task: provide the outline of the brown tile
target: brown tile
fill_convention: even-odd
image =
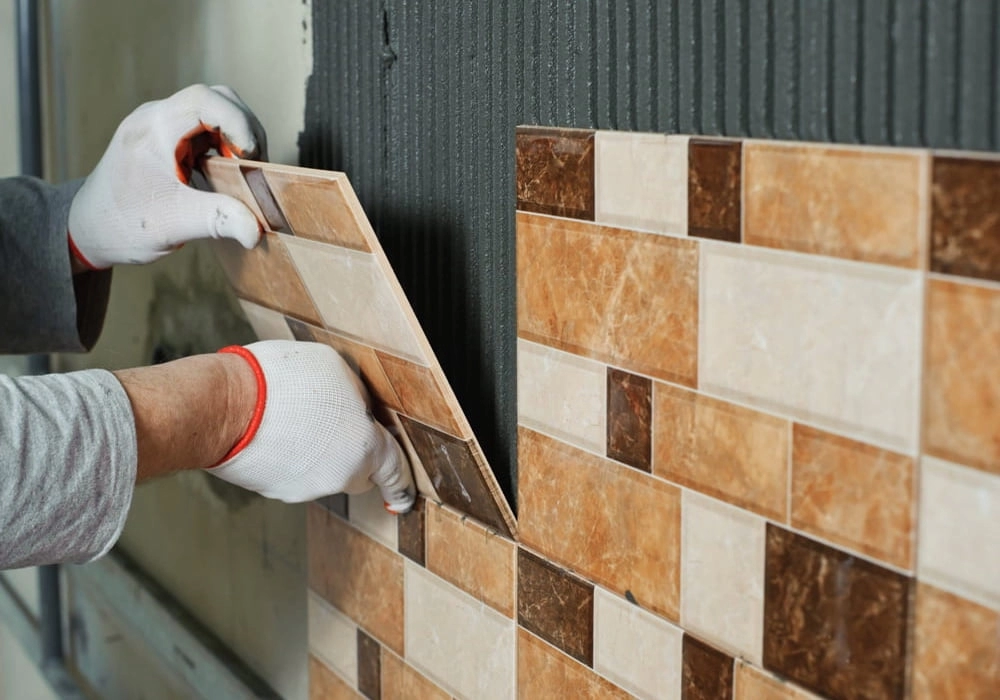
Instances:
[[[425,565],[426,542],[425,531],[425,517],[428,504],[425,498],[418,497],[413,509],[409,513],[397,517],[397,529],[398,551],[405,556],[422,566]]]
[[[264,222],[270,231],[289,234],[294,233],[289,228],[281,208],[275,199],[262,169],[258,167],[241,166],[240,170],[264,218]]]
[[[472,438],[471,430],[466,423],[457,402],[446,383],[439,381],[434,370],[380,351],[375,351],[388,380],[399,400],[401,411],[409,416],[457,437]]]
[[[275,168],[265,168],[264,174],[274,197],[280,205],[291,231],[297,236],[366,252],[372,251],[363,229],[369,228],[368,222],[347,181],[343,176],[333,178],[328,174],[318,175],[285,172]]]
[[[381,687],[383,696],[388,700],[449,700],[450,696],[444,691],[394,654],[384,649],[382,656],[382,667]]]
[[[736,666],[736,672],[734,688],[734,700],[809,700],[817,697],[816,696],[747,663],[739,661]]]
[[[214,157],[205,160],[202,166],[205,175],[214,191],[231,196],[237,199],[249,208],[257,220],[262,226],[265,220],[253,194],[250,190],[240,168],[240,161],[234,158]]]
[[[359,531],[318,505],[312,504],[307,508],[309,572],[309,586],[343,613],[354,620],[382,642],[398,653],[403,651],[403,558]]]
[[[348,506],[349,502],[347,494],[341,493],[322,497],[316,500],[319,505],[342,518],[346,520],[349,518]]]
[[[519,525],[521,541],[547,557],[620,594],[629,597],[643,607],[676,621],[678,617],[680,584],[680,490],[648,475],[580,450],[521,426],[518,431],[518,459]]]
[[[309,694],[310,700],[354,700],[363,697],[358,693],[314,656],[309,655]]]
[[[370,700],[381,700],[381,645],[359,628],[357,632],[357,660],[358,688],[361,693]]]
[[[594,135],[592,131],[545,128],[518,128],[516,138],[516,184],[517,208],[521,210],[588,220],[594,220]]]
[[[479,524],[437,504],[427,503],[427,568],[441,577],[510,618],[514,617],[514,591],[516,564],[516,547],[514,543],[497,535]]]
[[[903,698],[909,603],[911,579],[856,557],[769,524],[767,530],[763,659],[765,667],[821,694],[839,698]]]
[[[651,437],[652,387],[651,380],[609,367],[607,373],[607,456],[647,472],[651,471]]]
[[[791,512],[791,525],[903,568],[911,568],[913,564],[913,536],[914,462],[912,458],[795,423],[793,428]]]
[[[1000,346],[1000,290],[985,288],[933,279],[928,281],[923,402],[924,448],[928,454],[996,474],[1000,474],[1000,362],[996,351]]]
[[[527,551],[519,547],[517,570],[517,590],[518,624],[588,666],[593,666],[593,627],[594,593],[593,586]]]
[[[937,272],[1000,281],[1000,213],[996,207],[997,194],[1000,190],[1000,161],[968,158],[934,157],[932,169],[932,209],[930,269]]]
[[[926,155],[910,152],[893,152],[869,148],[833,148],[812,144],[778,144],[750,141],[744,143],[744,243],[911,268],[919,267],[922,208],[923,172]]]
[[[915,700],[935,700],[949,698],[965,700],[994,700],[1000,697],[1000,613],[925,584],[917,586],[912,690]]]
[[[550,700],[554,698],[572,698],[576,700],[594,700],[617,699],[626,700],[631,697],[628,693],[598,675],[594,671],[560,652],[524,629],[519,628],[517,643],[517,700]]]
[[[786,519],[789,422],[783,419],[667,385],[654,383],[654,442],[653,473],[782,522]]]
[[[734,661],[732,657],[684,633],[683,641],[682,688],[681,697],[685,700],[730,700],[733,696]]]
[[[517,217],[517,294],[518,330],[521,337],[681,384],[696,386],[697,376],[698,282],[698,247],[695,241],[519,213]]]
[[[737,141],[693,139],[688,144],[688,235],[738,243],[741,235],[741,143]]]

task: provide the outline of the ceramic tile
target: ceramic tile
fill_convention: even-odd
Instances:
[[[762,518],[686,490],[682,498],[682,600],[681,621],[685,629],[729,652],[760,664],[762,643],[765,536],[765,522]]]
[[[363,493],[348,495],[348,519],[358,529],[393,550],[398,548],[397,521],[397,516],[386,511],[380,491],[376,488],[372,488]]]
[[[260,223],[264,224],[265,218],[241,171],[240,161],[230,158],[210,158],[203,161],[202,168],[214,191],[234,197],[248,207]]]
[[[449,700],[450,696],[432,682],[391,652],[383,649],[381,665],[382,674],[381,681],[382,696],[388,700]]]
[[[993,700],[1000,696],[1000,613],[925,584],[917,586],[912,691],[914,700],[936,700],[946,698],[969,700]]]
[[[1000,476],[952,464],[925,455],[921,461],[918,570],[920,579],[959,593],[1000,611]],[[983,556],[992,552],[997,556]]]
[[[768,524],[765,591],[764,666],[822,695],[849,698],[902,698],[907,654],[907,630],[912,580],[866,561]]]
[[[680,578],[680,489],[645,474],[583,451],[522,427],[518,432],[518,462],[519,524],[521,541],[536,551],[619,594],[630,596],[642,606],[674,620],[678,618]]]
[[[363,697],[359,694],[339,677],[331,671],[320,661],[314,657],[310,656],[309,661],[309,694],[310,700],[355,700]]]
[[[293,340],[294,337],[289,328],[282,313],[264,307],[245,300],[240,299],[239,303],[250,324],[259,340]]]
[[[398,551],[411,560],[420,565],[425,565],[426,551],[426,534],[425,523],[428,504],[425,498],[418,497],[413,509],[408,513],[397,517],[398,524],[397,531]]]
[[[374,235],[370,230],[367,220],[349,185],[345,187],[346,180],[343,175],[327,173],[307,175],[287,172],[274,168],[263,171],[267,183],[276,200],[280,203],[291,232],[297,236],[366,252],[372,250],[367,240]]]
[[[652,380],[609,367],[607,373],[607,456],[646,472],[651,471],[652,415]]]
[[[517,393],[518,419],[521,424],[557,437],[577,446],[602,454],[605,449],[607,408],[606,387],[606,365],[552,348],[523,340],[517,340]]]
[[[733,658],[685,633],[683,639],[682,697],[686,700],[731,700],[733,696],[734,662]]]
[[[780,521],[785,520],[787,497],[788,421],[679,388],[657,383],[654,387],[654,445],[653,473]]]
[[[516,138],[516,183],[517,209],[589,220],[594,219],[594,132],[583,130],[518,127]]]
[[[626,700],[630,697],[628,693],[598,675],[588,667],[571,658],[524,629],[519,628],[517,642],[517,700],[549,700],[553,698],[571,698],[583,700]]]
[[[240,170],[263,216],[263,222],[271,232],[293,234],[287,224],[285,217],[279,204],[275,199],[262,169],[258,167],[242,166]]]
[[[381,700],[381,647],[377,641],[368,635],[363,630],[357,629],[357,646],[358,690],[370,700]]]
[[[742,147],[739,141],[691,138],[688,149],[688,235],[739,243],[741,234],[741,189]]]
[[[701,388],[796,417],[811,423],[911,454],[916,451],[922,281],[918,272],[749,247],[706,244],[702,246],[700,351],[699,366]]]
[[[310,653],[322,660],[325,664],[334,669],[353,685],[357,684],[358,673],[357,664],[357,627],[355,623],[334,608],[311,590],[308,594],[308,633]]]
[[[597,587],[594,600],[594,669],[637,697],[645,699],[680,700],[682,665],[682,632],[679,628],[644,610],[622,598]]]
[[[381,352],[376,353],[385,373],[399,400],[401,411],[409,416],[457,437],[470,438],[472,434],[457,402],[446,382],[433,369]]]
[[[997,349],[1000,345],[1000,290],[931,279],[928,283],[924,381],[924,450],[936,456],[1000,475],[1000,363],[997,359]]]
[[[791,508],[791,524],[797,528],[905,569],[912,567],[914,483],[914,462],[912,458],[795,423],[793,430]]]
[[[514,543],[449,509],[440,505],[428,503],[426,512],[427,524],[427,568],[475,598],[489,605],[507,617],[514,618],[514,595],[516,571],[516,547]]]
[[[515,636],[515,622],[455,588],[421,567],[410,562],[406,564],[405,586],[407,604],[405,608],[406,648],[405,659],[455,696],[486,699],[512,699],[514,690]]]
[[[519,337],[615,364],[621,368],[692,386],[697,382],[698,293],[698,244],[694,241],[520,213],[517,217],[517,301]]]
[[[736,670],[734,688],[734,700],[813,700],[816,696],[794,685],[760,669],[739,661],[736,665]]]
[[[346,520],[349,518],[348,509],[348,494],[341,493],[323,497],[316,500],[315,502],[332,513]]]
[[[1000,281],[1000,221],[996,209],[996,194],[1000,187],[1000,161],[993,159],[934,157],[932,169],[932,209],[930,269],[937,272]]]
[[[518,624],[586,665],[593,665],[593,650],[594,590],[592,585],[555,566],[549,562],[519,547],[517,570],[517,600]]]
[[[923,174],[927,157],[925,153],[857,148],[830,147],[814,144],[780,144],[747,140],[743,148],[744,168],[744,243],[912,268],[920,267],[921,218],[924,214],[922,194],[925,190]]]
[[[611,225],[677,235],[687,235],[688,162],[688,136],[604,131],[597,131],[595,138],[595,218],[597,222]]]

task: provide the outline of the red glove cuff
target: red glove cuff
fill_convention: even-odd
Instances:
[[[78,262],[91,271],[96,271],[100,269],[91,263],[80,251],[73,240],[71,233],[67,230],[67,236],[69,248],[71,253]]]
[[[253,414],[246,430],[243,435],[218,463],[212,466],[218,466],[234,457],[246,447],[253,439],[263,418],[266,401],[266,383],[263,371],[256,357],[247,348],[237,345],[223,347],[217,352],[236,354],[243,358],[250,366],[254,374],[257,385],[257,394]]]

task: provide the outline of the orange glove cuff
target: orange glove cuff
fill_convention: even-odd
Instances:
[[[237,345],[223,347],[217,352],[236,354],[243,358],[250,366],[254,374],[257,385],[257,394],[253,414],[246,430],[243,435],[218,463],[212,467],[218,466],[233,458],[249,444],[255,436],[263,418],[266,402],[266,383],[264,374],[258,360],[247,348]]]

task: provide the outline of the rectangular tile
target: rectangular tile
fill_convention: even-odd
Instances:
[[[607,373],[607,456],[646,472],[651,472],[652,418],[652,383],[650,379],[609,367]]]
[[[308,635],[310,652],[336,671],[353,685],[357,684],[357,627],[355,623],[334,608],[314,592],[310,591],[308,595]]]
[[[620,367],[694,387],[697,380],[698,295],[698,244],[694,241],[520,213],[517,217],[517,305],[519,337],[615,364]]]
[[[594,132],[585,130],[519,127],[516,134],[516,186],[517,206],[519,210],[590,220],[594,219]]]
[[[784,680],[739,660],[736,665],[736,670],[734,688],[734,700],[809,700],[817,698],[813,694],[803,690]]]
[[[424,497],[418,497],[413,509],[408,513],[397,517],[397,531],[398,551],[411,560],[420,565],[425,565],[426,555],[426,515],[428,503]]]
[[[357,647],[358,689],[368,700],[381,700],[381,647],[378,642],[359,628],[357,632]]]
[[[259,167],[241,166],[240,170],[263,216],[263,222],[271,232],[292,234],[288,226],[280,206],[275,200],[263,171]]]
[[[686,700],[731,700],[733,696],[734,662],[733,658],[685,633],[683,637],[682,698]]]
[[[239,298],[240,306],[259,340],[270,340],[274,339],[289,340],[295,339],[288,327],[282,313]]]
[[[817,144],[772,143],[764,141],[746,141],[744,145],[744,242],[752,244],[910,268],[920,267],[921,230],[925,215],[925,183],[926,153],[883,149],[831,147]]]
[[[355,700],[363,697],[359,694],[339,677],[331,671],[319,660],[314,657],[310,656],[309,661],[309,694],[310,700]]]
[[[741,242],[742,159],[742,146],[739,141],[692,138],[688,143],[688,235],[732,242]]]
[[[706,244],[702,246],[700,356],[699,361],[700,387],[771,410],[775,410],[830,429],[908,453],[916,451],[922,281],[918,272],[754,248]]]
[[[381,683],[382,696],[388,700],[392,699],[433,700],[449,700],[450,696],[444,691],[394,654],[383,648],[381,667],[382,672]]]
[[[458,437],[467,438],[472,437],[472,432],[451,390],[440,371],[379,351],[377,356],[387,378],[399,400],[401,411],[411,417]]]
[[[655,382],[654,389],[654,442],[653,473],[777,520],[784,521],[786,516],[789,425],[788,421],[679,388]]]
[[[630,697],[628,693],[595,673],[591,669],[559,651],[524,629],[519,628],[517,640],[517,700],[549,700],[553,698],[608,699],[626,700]]]
[[[1000,281],[1000,221],[996,213],[996,194],[1000,189],[1000,160],[993,158],[948,157],[934,156],[932,170],[932,208],[930,269],[937,272]]]
[[[291,233],[300,237],[367,252],[371,250],[368,240],[374,235],[354,194],[343,175],[337,174],[309,174],[286,172],[274,166],[264,171],[265,179],[274,197],[280,205]]]
[[[591,666],[593,662],[594,589],[592,585],[555,566],[549,562],[519,547],[517,570],[518,624],[581,662]]]
[[[372,488],[363,493],[348,495],[348,518],[351,523],[360,530],[392,550],[396,550],[398,546],[397,524],[397,516],[388,512],[385,508],[381,493],[378,488]]]
[[[680,578],[680,490],[640,472],[588,453],[522,427],[518,430],[519,496],[519,522],[521,541],[547,557],[620,594],[630,596],[642,606],[674,620],[678,618]]]

